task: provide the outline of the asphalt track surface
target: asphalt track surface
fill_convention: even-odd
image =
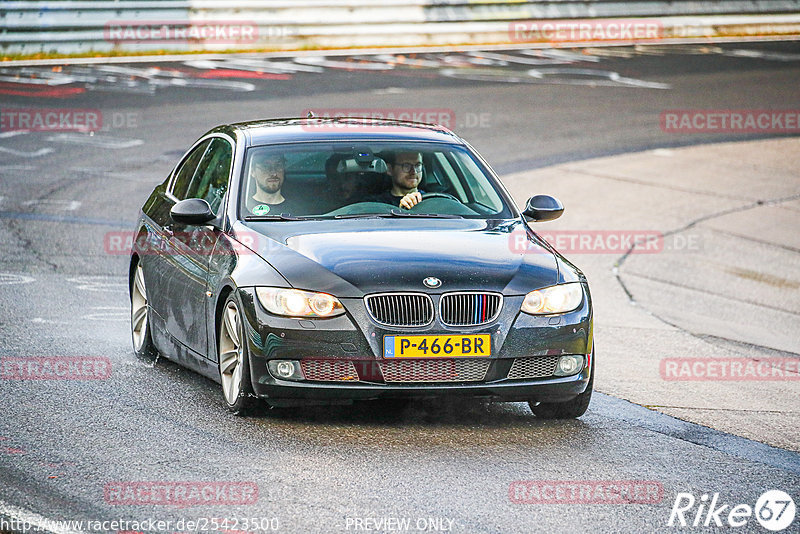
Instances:
[[[416,402],[399,411],[362,403],[352,407],[265,410],[249,418],[228,416],[217,385],[162,358],[154,361],[135,358],[130,345],[126,280],[128,257],[108,248],[107,233],[130,229],[148,192],[165,177],[188,144],[219,123],[348,108],[388,113],[404,110],[437,110],[503,174],[587,157],[632,151],[784,134],[669,134],[660,127],[661,112],[673,109],[800,109],[800,45],[794,43],[576,50],[553,57],[511,52],[484,54],[443,53],[387,58],[270,59],[268,63],[248,55],[244,60],[193,63],[0,68],[1,108],[66,108],[102,110],[103,128],[100,132],[21,132],[5,127],[0,140],[0,357],[90,356],[110,359],[111,378],[91,381],[0,380],[0,516],[76,520],[173,521],[164,531],[181,531],[180,519],[230,518],[218,531],[245,530],[242,518],[274,519],[280,532],[389,531],[394,524],[378,521],[410,519],[409,531],[496,532],[642,532],[679,530],[666,525],[677,493],[719,494],[720,503],[754,505],[761,494],[774,488],[796,494],[800,484],[799,455],[665,416],[599,393],[584,418],[558,422],[537,420],[525,405],[472,402]],[[534,481],[640,481],[660,489],[657,500],[643,504],[528,504],[515,482]],[[122,504],[108,493],[124,482],[234,483],[257,489],[255,503],[234,505]],[[739,532],[765,531],[753,517]],[[108,530],[146,530],[119,526]]]

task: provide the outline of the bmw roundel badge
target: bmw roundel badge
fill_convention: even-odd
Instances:
[[[441,280],[435,277],[428,277],[423,280],[423,283],[426,287],[431,288],[438,288],[442,284]]]

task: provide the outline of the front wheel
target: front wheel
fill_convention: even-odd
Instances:
[[[141,262],[137,262],[130,288],[131,308],[131,326],[132,342],[135,353],[139,356],[144,357],[153,357],[158,354],[152,339],[151,328],[149,317],[149,306],[143,268]]]
[[[233,292],[225,302],[219,326],[218,345],[219,368],[224,400],[229,411],[236,415],[244,415],[255,406],[256,400],[252,395],[252,388],[250,380],[249,363],[241,313]]]
[[[565,419],[576,418],[584,415],[588,408],[592,396],[595,360],[595,353],[593,347],[589,382],[585,391],[569,401],[556,403],[541,403],[529,402],[530,410],[538,417],[544,419]]]

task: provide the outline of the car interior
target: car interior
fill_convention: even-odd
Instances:
[[[306,213],[292,213],[296,215],[338,216],[371,213],[387,213],[399,207],[373,201],[371,197],[389,190],[392,184],[386,163],[378,151],[374,152],[366,147],[340,151],[288,151],[284,153],[285,168],[282,195],[288,199],[305,199]],[[499,196],[476,166],[469,170],[450,150],[421,151],[423,163],[422,179],[418,188],[424,194],[423,201],[407,212],[414,213],[433,213],[466,217],[482,217],[504,211],[505,207]],[[247,181],[246,194],[251,198],[257,189],[255,179],[251,176]],[[476,171],[482,175],[476,179]],[[406,150],[392,148],[398,152]]]

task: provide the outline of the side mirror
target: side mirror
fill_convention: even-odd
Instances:
[[[178,202],[170,209],[170,217],[174,222],[187,225],[203,225],[216,218],[215,217],[208,202],[202,199],[190,198]]]
[[[527,202],[526,208],[523,214],[528,220],[539,221],[543,221],[554,220],[561,216],[564,210],[564,206],[560,201],[553,197],[548,195],[537,195],[530,198]]]

